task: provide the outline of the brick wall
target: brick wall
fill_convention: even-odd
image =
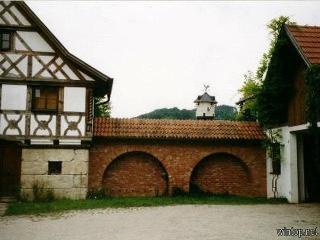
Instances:
[[[168,181],[166,172],[161,165],[161,163],[148,154],[136,152],[131,152],[123,155],[114,160],[107,168],[103,177],[103,183],[102,185],[109,194],[115,196],[160,196],[166,194]]]
[[[195,191],[196,190],[200,190],[206,192],[212,192],[222,194],[246,195],[250,195],[251,185],[250,171],[242,161],[231,155],[227,154],[215,154],[217,155],[210,156],[201,161],[195,168],[192,174],[191,179],[191,183]]]
[[[216,193],[227,192],[234,194],[250,196],[266,196],[266,172],[265,151],[259,143],[247,142],[230,142],[226,143],[208,142],[177,141],[127,140],[95,139],[93,146],[90,151],[89,172],[89,188],[109,188],[114,195],[151,195],[157,192],[160,195],[165,193],[164,178],[159,176],[168,175],[168,192],[171,193],[173,188],[180,188],[185,191],[189,191],[190,181],[197,183],[203,190]],[[137,151],[144,154],[134,155]]]

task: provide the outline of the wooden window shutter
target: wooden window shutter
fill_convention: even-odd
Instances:
[[[91,132],[92,131],[93,117],[93,94],[92,89],[87,89],[87,99],[86,103],[87,115],[87,126],[86,130],[87,132]]]

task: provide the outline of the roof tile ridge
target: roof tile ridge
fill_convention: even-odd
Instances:
[[[298,27],[313,28],[319,28],[320,30],[320,26],[318,25],[312,25],[304,24],[306,25],[292,24],[285,24],[289,27]]]

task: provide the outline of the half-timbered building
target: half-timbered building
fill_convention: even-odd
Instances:
[[[26,195],[31,194],[34,184],[40,183],[47,188],[54,189],[56,195],[74,198],[82,198],[86,195],[87,187],[89,153],[88,146],[92,138],[93,125],[93,97],[110,97],[112,85],[112,79],[82,61],[70,53],[66,49],[24,2],[6,1],[0,1],[0,144],[0,188],[1,194],[11,194],[19,188]]]

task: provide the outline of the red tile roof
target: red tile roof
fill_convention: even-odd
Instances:
[[[233,121],[211,120],[166,120],[144,119],[128,119],[106,118],[95,118],[94,123],[94,136],[112,138],[130,138],[153,139],[190,139],[213,140],[261,140],[265,138],[262,128],[255,122],[241,122]]]
[[[306,26],[290,25],[286,25],[290,37],[290,35],[291,35],[297,46],[299,51],[303,54],[304,58],[311,64],[320,64],[320,27],[318,26]]]

